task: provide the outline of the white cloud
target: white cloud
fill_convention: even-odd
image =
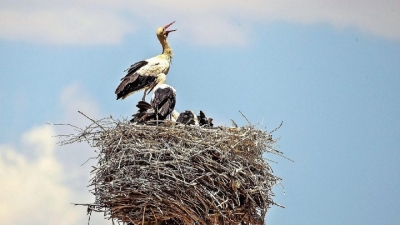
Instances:
[[[124,36],[139,27],[155,27],[173,20],[180,21],[174,26],[189,35],[180,35],[183,39],[203,45],[245,45],[249,42],[252,24],[276,21],[287,21],[293,23],[308,24],[323,23],[330,24],[336,27],[353,27],[380,36],[396,40],[400,39],[400,2],[391,0],[306,0],[302,1],[288,0],[255,0],[251,1],[227,0],[213,1],[209,0],[184,2],[176,0],[164,1],[147,0],[143,2],[127,0],[111,1],[103,0],[95,1],[91,0],[51,1],[47,0],[31,1],[5,1],[0,8],[0,36],[9,39],[18,39],[59,44],[115,44],[120,42]]]
[[[34,128],[23,135],[22,143],[36,153],[38,157],[33,161],[31,161],[12,147],[0,145],[0,183],[2,184],[0,188],[0,224],[73,224],[77,222],[78,217],[73,212],[70,200],[72,193],[62,182],[65,177],[63,169],[54,156],[55,144],[53,139],[54,131],[50,126],[43,126]]]
[[[5,10],[0,10],[0,35],[4,38],[10,40],[27,40],[35,42],[66,45],[67,44],[92,45],[101,44],[111,44],[118,43],[122,39],[124,35],[133,31],[133,27],[127,20],[122,18],[115,13],[111,13],[106,11],[92,11],[77,9],[41,9],[32,11],[26,10],[7,9]]]
[[[289,1],[291,0],[279,1],[275,0],[270,2],[266,15],[270,18],[276,20],[283,20],[291,22],[307,24],[320,23],[328,23],[340,28],[351,27],[383,37],[393,39],[400,39],[400,15],[400,1],[384,0],[380,1],[376,0],[321,0]]]
[[[20,148],[0,143],[0,224],[20,225],[25,224],[35,224],[48,225],[59,224],[63,225],[86,224],[88,219],[85,207],[79,206],[75,207],[70,203],[90,203],[94,201],[94,197],[89,193],[87,187],[90,168],[95,162],[90,162],[85,166],[80,166],[84,161],[95,154],[88,144],[64,146],[60,147],[56,145],[54,135],[59,134],[65,134],[72,132],[64,127],[43,125],[34,127],[21,135]],[[81,127],[87,124],[87,120],[76,111],[81,110],[92,116],[96,116],[100,114],[96,103],[89,96],[79,84],[72,84],[64,89],[60,98],[60,105],[63,113],[59,115],[60,119]],[[99,213],[93,213],[90,224],[106,225],[112,222],[103,219],[103,215]]]

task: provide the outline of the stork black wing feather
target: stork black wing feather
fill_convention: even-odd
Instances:
[[[131,122],[135,122],[140,124],[150,120],[154,120],[156,117],[154,112],[139,112],[137,113],[133,115],[132,114],[133,118],[129,121]]]
[[[171,113],[174,109],[176,103],[176,99],[174,98],[168,98],[162,106],[159,112],[161,116],[165,117]]]
[[[176,102],[175,94],[174,93],[172,89],[168,88],[160,88],[155,90],[154,94],[154,98],[152,99],[150,103],[152,106],[154,110],[158,110],[158,112],[159,116],[164,117],[165,117],[171,113],[174,109]]]
[[[115,91],[115,94],[117,94],[117,100],[121,98],[123,98],[131,93],[142,89],[146,87],[150,84],[154,82],[156,79],[156,77],[150,76],[142,76],[136,73],[128,76],[124,77],[122,81]]]
[[[139,112],[144,112],[150,109],[152,109],[152,106],[148,103],[144,101],[139,101],[136,106],[138,109],[139,107]]]
[[[125,77],[129,75],[134,73],[142,67],[148,64],[148,62],[143,60],[144,61],[140,61],[133,64],[127,69],[124,71],[128,73],[126,75]],[[120,79],[122,80],[125,78]]]

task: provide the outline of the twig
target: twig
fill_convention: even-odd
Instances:
[[[249,125],[250,126],[252,126],[251,122],[250,122],[244,114],[239,110],[240,114],[245,118]]]
[[[81,114],[84,116],[88,119],[90,120],[101,128],[102,128],[103,131],[106,131],[103,127],[94,120],[89,117],[80,111],[77,112]]]

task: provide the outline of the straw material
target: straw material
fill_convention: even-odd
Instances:
[[[88,212],[95,211],[104,213],[105,217],[114,221],[130,224],[263,224],[266,211],[273,205],[278,205],[272,200],[273,194],[272,189],[281,179],[274,175],[267,159],[263,158],[264,153],[283,155],[274,148],[276,142],[268,132],[257,129],[251,124],[240,127],[224,127],[208,128],[178,124],[169,121],[148,125],[136,125],[125,119],[117,120],[110,117],[96,121],[87,117],[94,123],[83,129],[73,126],[77,133],[72,135],[60,135],[62,138],[59,144],[63,145],[86,141],[98,152],[97,165],[91,172],[92,178],[90,182],[91,191],[95,197],[95,202],[90,204],[75,204],[88,206]]]

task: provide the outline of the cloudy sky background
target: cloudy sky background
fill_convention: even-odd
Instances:
[[[87,145],[57,146],[52,136],[69,132],[66,128],[46,125],[46,123],[71,123],[82,127],[89,122],[76,111],[81,110],[93,118],[129,116],[136,110],[134,106],[141,96],[133,95],[123,101],[116,101],[114,91],[125,69],[132,63],[159,54],[161,50],[155,35],[156,28],[175,20],[178,31],[170,35],[169,41],[174,51],[173,64],[167,81],[178,91],[177,111],[189,109],[197,111],[201,109],[214,119],[217,125],[230,125],[230,118],[241,124],[247,123],[237,111],[241,110],[254,123],[263,123],[262,127],[271,130],[283,121],[284,125],[275,135],[280,138],[280,149],[295,163],[271,156],[279,164],[272,165],[277,175],[282,177],[285,189],[276,186],[276,201],[286,206],[285,210],[274,206],[267,215],[267,224],[397,224],[400,219],[399,162],[400,150],[400,2],[387,0],[346,0],[265,1],[255,0],[249,2],[232,0],[210,1],[149,1],[143,2],[123,0],[115,1],[98,0],[68,1],[19,1],[1,0],[0,11],[0,224],[87,224],[86,209],[70,204],[92,202],[93,198],[86,188],[91,162],[81,166],[94,152]],[[97,214],[92,216],[91,224],[112,224]]]

